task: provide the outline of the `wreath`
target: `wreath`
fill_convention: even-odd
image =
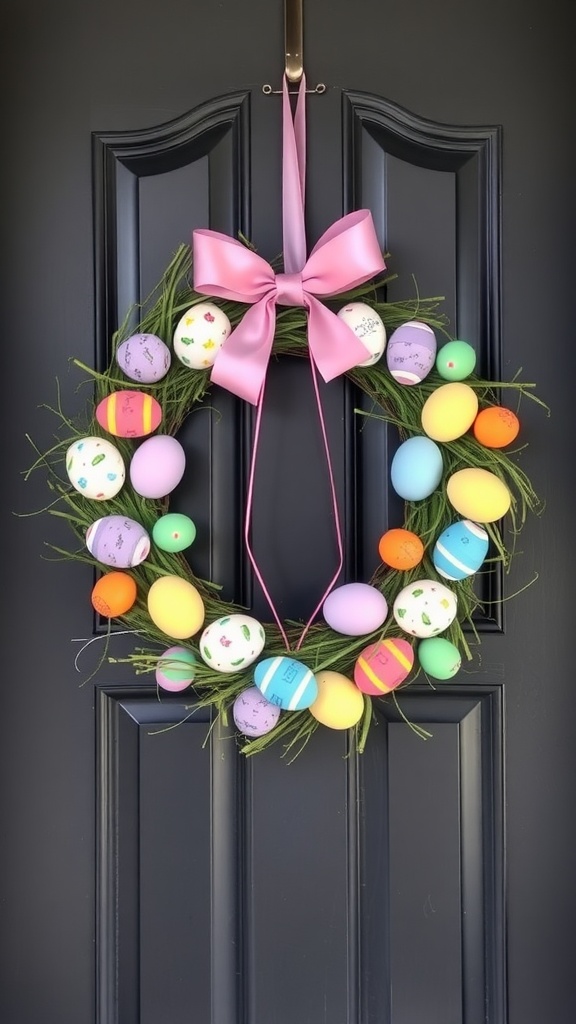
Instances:
[[[139,644],[126,659],[136,673],[154,676],[160,697],[169,691],[192,695],[186,708],[212,707],[214,721],[233,718],[240,751],[249,756],[280,740],[285,752],[297,753],[319,727],[349,730],[355,750],[364,751],[376,701],[394,701],[406,722],[422,736],[430,735],[403,715],[396,696],[420,676],[432,686],[453,679],[479,639],[474,616],[481,605],[476,577],[499,564],[508,571],[527,514],[540,512],[540,502],[511,445],[519,433],[518,406],[523,395],[539,402],[532,383],[483,381],[476,373],[474,348],[450,335],[440,298],[386,302],[386,286],[396,275],[386,274],[328,302],[366,344],[366,360],[345,374],[372,401],[369,413],[355,408],[355,415],[375,417],[396,426],[400,440],[390,468],[392,487],[404,499],[405,519],[382,532],[378,564],[370,580],[334,585],[304,635],[301,622],[258,623],[246,608],[221,598],[218,582],[197,578],[185,555],[197,531],[191,518],[169,510],[170,495],[183,477],[185,457],[176,435],[191,411],[210,405],[210,367],[225,335],[246,315],[246,303],[210,300],[193,289],[192,249],[182,244],[149,299],[130,312],[111,340],[110,364],[102,373],[74,359],[92,389],[86,414],[73,422],[58,405],[49,409],[60,419],[54,446],[38,455],[27,473],[42,467],[54,497],[49,513],[67,519],[76,543],[65,549],[50,545],[59,555],[93,566],[96,578],[90,597],[94,610],[108,622],[107,638],[120,625],[137,635]],[[305,309],[278,308],[272,355],[309,357]],[[516,413],[503,400],[504,393],[516,399]]]

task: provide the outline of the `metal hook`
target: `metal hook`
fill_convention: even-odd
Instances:
[[[289,82],[295,83],[299,82],[303,74],[303,0],[285,0],[284,6],[285,20],[285,73]]]
[[[306,93],[315,94],[321,94],[325,93],[327,88],[324,83],[319,83],[313,88],[306,88]],[[264,84],[262,87],[262,92],[266,95],[281,95],[283,90],[280,89],[276,90],[269,84]],[[297,90],[289,90],[291,95],[297,95]]]

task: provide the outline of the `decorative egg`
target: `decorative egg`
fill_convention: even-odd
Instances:
[[[155,523],[152,530],[152,538],[155,544],[162,550],[170,552],[178,552],[186,549],[194,542],[196,535],[196,527],[193,521],[186,515],[179,513],[167,513],[159,518]]]
[[[157,661],[155,673],[156,682],[161,688],[171,692],[179,692],[188,688],[195,678],[196,660],[194,653],[185,647],[177,645],[166,649]]]
[[[269,733],[276,725],[280,716],[281,708],[265,698],[256,686],[251,686],[240,692],[233,703],[232,714],[237,729],[243,734],[249,737],[258,737]]]
[[[452,678],[458,671],[461,665],[461,655],[456,646],[444,637],[433,637],[421,641],[418,646],[417,654],[420,665],[427,675],[440,680],[446,680]]]
[[[241,671],[255,661],[261,653],[265,644],[265,633],[263,627],[256,619],[240,613],[219,618],[207,626],[202,633],[199,643],[201,657],[208,666],[219,672],[230,673]]]
[[[337,315],[351,328],[369,352],[369,357],[358,365],[364,367],[374,365],[383,355],[386,344],[386,330],[380,315],[367,304],[362,302],[351,302],[339,310]]]
[[[127,377],[137,382],[151,384],[159,381],[165,377],[171,365],[171,353],[169,348],[158,336],[148,333],[141,333],[133,335],[120,344],[116,353],[116,359],[119,366]]]
[[[193,369],[205,369],[212,366],[220,349],[231,332],[230,320],[220,307],[211,302],[199,302],[187,310],[178,322],[173,335],[173,345],[175,356],[186,366]]]
[[[288,656],[280,656],[264,659],[256,665],[254,673],[254,682],[262,694],[272,703],[283,709],[293,711],[308,708],[316,699],[318,692],[318,687],[314,673],[303,664]]]
[[[315,675],[318,687],[318,694],[315,700],[310,706],[310,712],[315,719],[322,724],[332,729],[343,730],[355,726],[362,717],[364,710],[364,700],[362,694],[352,681],[339,672],[328,670],[322,670]]]
[[[350,583],[334,588],[323,603],[323,614],[326,622],[334,631],[347,635],[356,636],[370,633],[379,628],[385,621],[388,611],[387,601],[382,593],[373,585],[362,583]]]
[[[420,638],[427,638],[442,632],[450,626],[456,616],[457,610],[457,600],[455,595],[449,588],[434,580],[424,579],[409,584],[401,590],[394,601],[393,614],[398,626],[407,633]]]
[[[433,563],[438,573],[450,580],[461,580],[472,575],[480,568],[486,557],[489,544],[489,536],[482,526],[468,519],[455,521],[441,533],[434,546],[432,557]]]
[[[433,330],[427,324],[417,321],[410,321],[395,329],[389,339],[386,357],[388,368],[391,374],[398,383],[410,386],[421,382],[428,374],[434,365],[437,348],[436,337]]]
[[[504,516],[511,506],[511,493],[502,480],[489,470],[474,467],[470,467],[455,472],[449,477],[446,488],[448,500],[460,515],[477,523],[495,522]]]
[[[119,515],[110,515],[97,520],[89,526],[86,532],[86,545],[90,553],[101,563],[119,568],[133,567],[142,563],[147,557],[150,551],[150,538],[144,527],[139,523],[127,517]]]
[[[479,412],[473,424],[473,432],[477,441],[485,447],[496,449],[502,448],[514,441],[520,431],[520,423],[516,414],[509,409],[501,406],[495,406],[486,408]]]
[[[97,420],[102,428],[115,436],[130,438],[145,436],[151,433],[160,425],[162,418],[162,410],[158,401],[151,395],[139,391],[121,390],[112,393],[101,400],[96,407],[95,414]]]
[[[439,486],[443,472],[443,458],[441,450],[435,442],[428,437],[419,435],[410,438],[400,444],[392,460],[390,472],[391,484],[396,493],[406,500],[417,501],[428,497]]]
[[[416,566],[422,560],[424,552],[424,545],[421,539],[411,531],[401,528],[395,528],[387,531],[381,536],[378,546],[379,555],[383,562],[392,568],[403,571]]]
[[[149,589],[147,601],[149,615],[156,627],[167,635],[176,639],[188,639],[198,632],[204,623],[205,612],[203,600],[197,589],[187,580],[176,575],[164,575],[155,580]]]
[[[467,384],[459,382],[453,382],[442,385],[433,391],[424,403],[421,413],[421,421],[423,429],[427,435],[435,441],[446,442],[454,440],[466,433],[473,423],[478,411],[478,398],[476,392]]]
[[[440,348],[437,354],[435,363],[438,374],[447,381],[461,381],[468,377],[474,371],[477,357],[474,348],[466,342],[458,340],[454,340],[446,343]]]
[[[174,490],[184,475],[186,460],[184,449],[178,440],[171,435],[157,434],[143,442],[135,451],[129,466],[130,481],[135,491],[144,497],[155,499],[163,498]]]
[[[135,603],[137,596],[137,586],[135,581],[128,573],[120,571],[114,571],[104,575],[97,581],[92,590],[91,597],[92,605],[97,612],[104,617],[109,618],[120,616],[129,611]]]
[[[412,668],[414,661],[414,654],[412,646],[408,641],[402,638],[386,638],[369,646],[363,650],[356,662],[354,670],[354,680],[356,685],[363,693],[374,696],[390,692],[407,678]]]
[[[72,443],[67,450],[66,459],[66,472],[73,487],[87,498],[98,500],[107,500],[113,498],[121,489],[125,480],[125,466],[123,458],[117,448],[110,441],[94,436],[86,436]]]

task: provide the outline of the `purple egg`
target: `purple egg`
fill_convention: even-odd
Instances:
[[[409,321],[396,329],[390,337],[386,353],[387,366],[391,374],[398,383],[405,385],[413,385],[421,382],[428,374],[434,365],[437,348],[437,342],[434,332],[428,325],[418,321]]]
[[[184,449],[178,440],[170,435],[155,435],[142,443],[135,451],[130,463],[129,472],[131,483],[135,491],[144,497],[158,499],[166,496],[177,486],[183,476],[186,462]]]
[[[243,734],[250,737],[258,737],[266,734],[274,728],[280,716],[280,707],[267,700],[255,685],[242,691],[236,698],[233,705],[233,716],[236,727]]]
[[[133,335],[120,344],[117,350],[116,357],[119,366],[129,379],[142,383],[154,383],[160,380],[166,375],[171,364],[171,352],[167,345],[156,335],[147,333]]]
[[[90,553],[101,563],[121,569],[137,566],[146,559],[150,550],[150,538],[144,527],[139,523],[127,517],[115,515],[100,518],[89,526],[86,535],[86,544]]]
[[[325,600],[323,606],[323,614],[326,622],[335,631],[346,635],[355,636],[368,634],[379,628],[385,621],[388,611],[387,601],[382,593],[373,585],[361,583],[349,583],[334,589]]]

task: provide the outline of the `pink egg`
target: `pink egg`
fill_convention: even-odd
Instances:
[[[183,477],[186,462],[184,449],[175,437],[160,434],[149,438],[137,448],[131,460],[129,469],[130,481],[135,491],[144,497],[158,499],[166,496],[176,487]]]
[[[267,700],[255,685],[242,691],[236,698],[233,705],[233,716],[236,727],[243,734],[250,737],[256,737],[264,735],[272,730],[279,719],[281,708]]]
[[[408,675],[412,668],[414,660],[414,653],[411,645],[408,641],[401,638],[387,638],[369,646],[362,651],[356,663],[354,670],[354,680],[358,688],[363,692],[369,695],[380,695],[389,692],[401,683]]]
[[[353,636],[368,634],[379,628],[385,621],[388,611],[387,601],[382,593],[374,586],[362,583],[349,583],[334,589],[325,600],[323,606],[323,615],[328,625],[337,632]]]

